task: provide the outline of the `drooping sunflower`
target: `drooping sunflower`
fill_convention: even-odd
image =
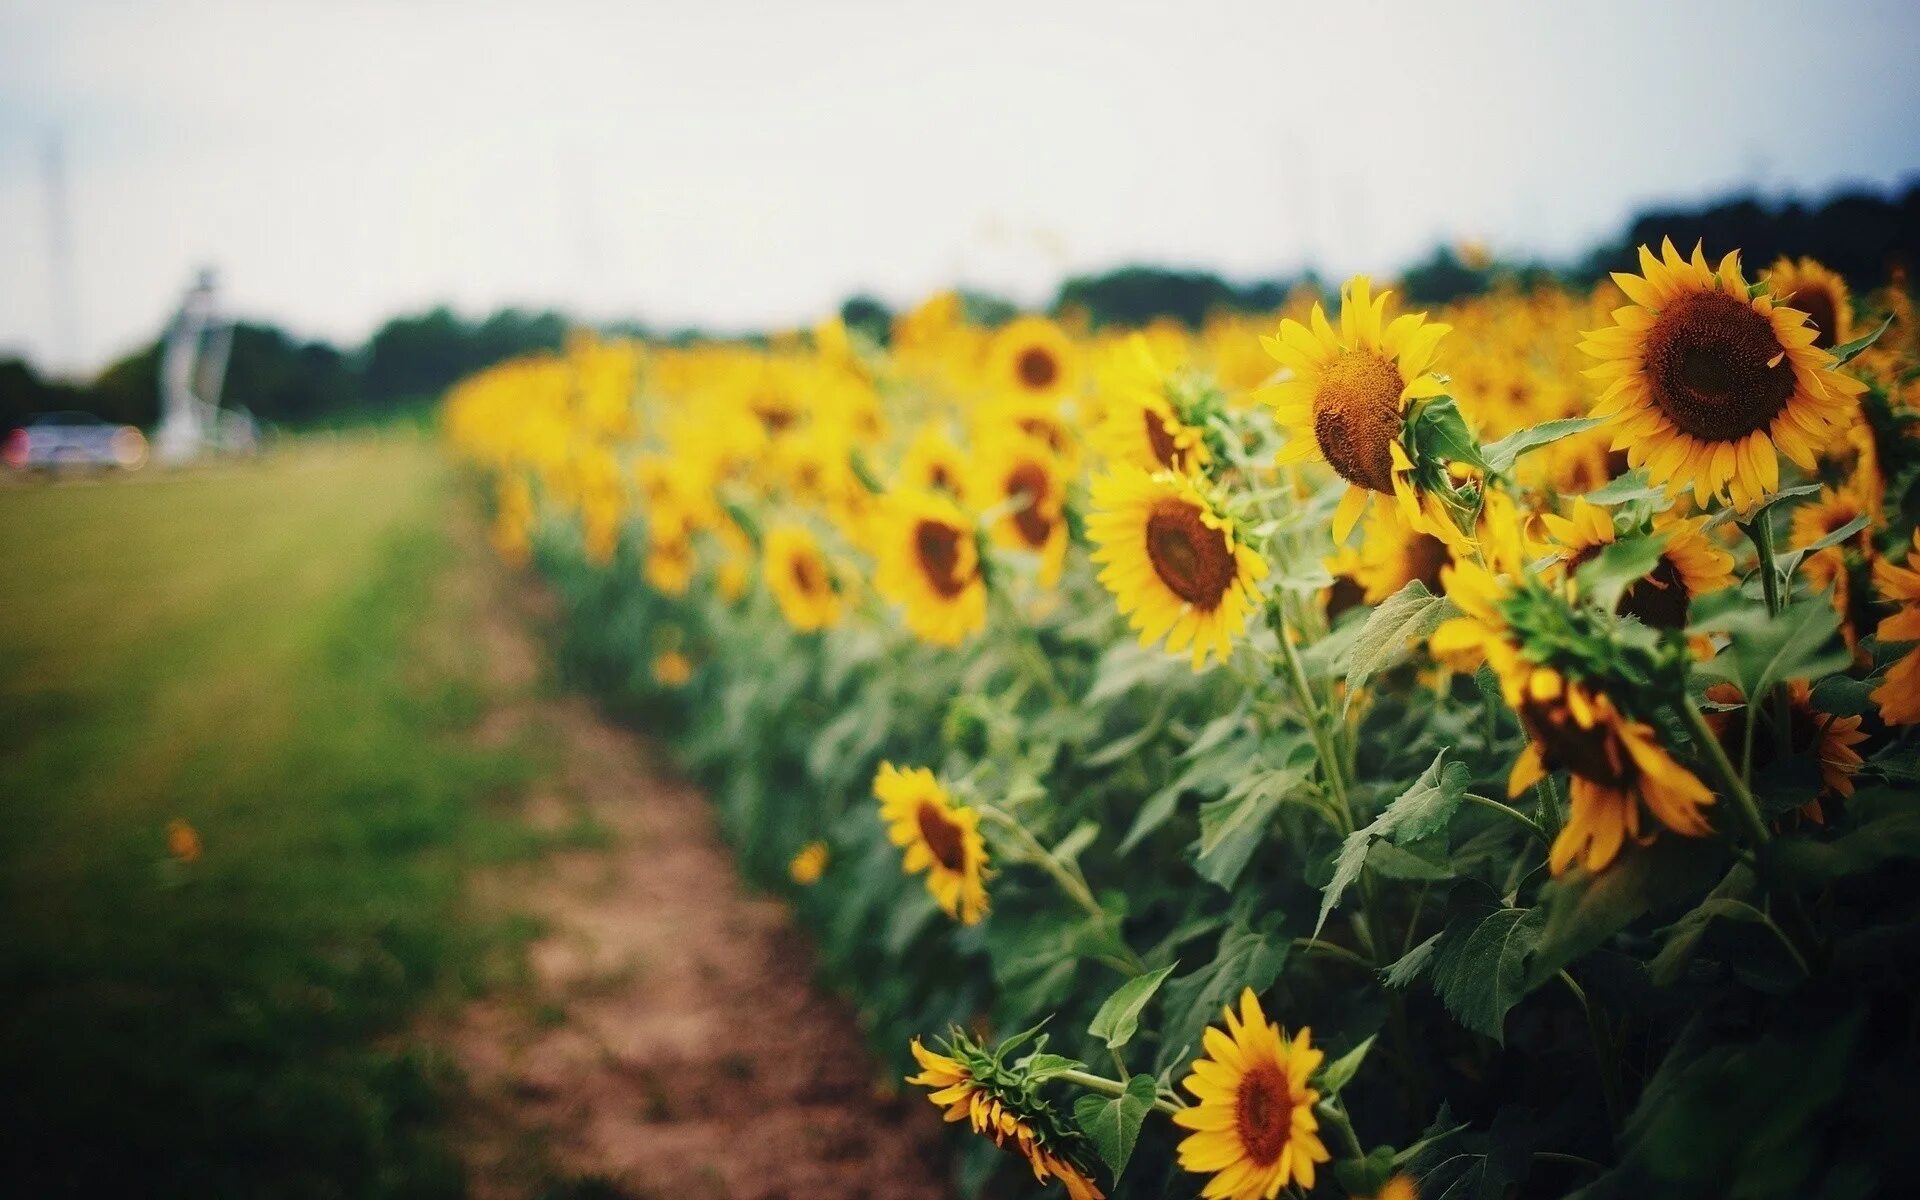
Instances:
[[[1189,422],[1176,402],[1173,375],[1159,362],[1145,336],[1135,332],[1115,354],[1114,367],[1107,379],[1106,409],[1095,439],[1110,461],[1128,463],[1149,471],[1167,470],[1182,474],[1206,467],[1212,457],[1201,428]]]
[[[1260,602],[1255,584],[1269,572],[1265,560],[1244,540],[1238,527],[1191,478],[1164,472],[1152,474],[1122,463],[1093,482],[1088,534],[1094,545],[1093,561],[1104,565],[1099,576],[1146,645],[1165,637],[1168,651],[1176,654],[1191,648],[1192,666],[1198,672],[1212,654],[1223,662],[1231,653],[1231,642]]]
[[[903,608],[906,624],[917,636],[938,645],[957,646],[985,626],[987,597],[974,525],[951,498],[930,492],[909,490],[890,493],[877,523],[874,587],[883,597]]]
[[[1266,394],[1289,439],[1277,456],[1280,463],[1324,461],[1350,485],[1334,516],[1333,539],[1342,544],[1375,494],[1394,498],[1408,525],[1447,539],[1459,536],[1435,499],[1419,495],[1411,478],[1414,464],[1402,440],[1406,413],[1412,401],[1444,394],[1445,386],[1431,369],[1438,344],[1450,326],[1427,322],[1424,314],[1403,314],[1388,323],[1385,317],[1390,291],[1373,297],[1369,278],[1358,275],[1343,288],[1337,332],[1316,302],[1308,326],[1284,319],[1276,336],[1261,339],[1270,355],[1292,371],[1292,378],[1272,386]]]
[[[1624,591],[1615,612],[1632,616],[1657,629],[1676,630],[1686,628],[1692,600],[1735,583],[1733,555],[1710,540],[1703,531],[1706,518],[1676,519],[1655,527],[1664,537],[1659,561],[1652,571]],[[1616,540],[1615,522],[1609,510],[1576,497],[1569,516],[1543,514],[1542,521],[1562,555],[1570,575]]]
[[[968,1122],[975,1133],[992,1138],[996,1146],[1024,1158],[1040,1184],[1057,1177],[1065,1187],[1070,1200],[1105,1200],[1073,1147],[1074,1139],[1049,1111],[1042,1110],[1029,1089],[1017,1090],[1009,1072],[956,1031],[949,1045],[952,1056],[925,1047],[918,1037],[909,1046],[922,1071],[904,1081],[930,1090],[929,1101],[941,1108],[948,1123]]]
[[[1826,351],[1850,341],[1853,335],[1850,293],[1844,278],[1809,256],[1796,261],[1783,257],[1768,270],[1764,280],[1781,305],[1807,314],[1809,323],[1816,331],[1815,346]]]
[[[1068,478],[1064,465],[1040,442],[1032,438],[1002,436],[982,448],[969,475],[965,496],[974,511],[1002,510],[1004,514],[992,523],[989,534],[996,544],[1039,556],[1041,586],[1051,586],[1059,577],[1068,545],[1065,503]]]
[[[1307,1028],[1289,1040],[1265,1016],[1251,988],[1243,990],[1237,1015],[1232,1006],[1224,1009],[1226,1031],[1209,1026],[1203,1035],[1207,1056],[1197,1059],[1183,1085],[1199,1102],[1172,1115],[1173,1123],[1193,1132],[1179,1144],[1179,1165],[1189,1172],[1213,1175],[1201,1194],[1211,1200],[1271,1200],[1284,1188],[1297,1183],[1304,1192],[1314,1187],[1317,1165],[1331,1158],[1320,1137],[1314,1107],[1321,1095],[1308,1084],[1325,1056],[1312,1046]]]
[[[1555,646],[1572,646],[1583,640],[1559,636],[1575,611],[1536,580],[1515,588],[1470,561],[1447,568],[1444,591],[1465,613],[1439,626],[1428,644],[1434,656],[1460,669],[1490,666],[1530,740],[1509,775],[1509,794],[1517,796],[1555,770],[1568,770],[1571,780],[1571,815],[1549,850],[1550,869],[1558,876],[1577,860],[1594,873],[1611,864],[1627,838],[1641,839],[1643,809],[1671,832],[1702,837],[1711,829],[1701,811],[1716,799],[1700,780],[1666,753],[1652,725],[1624,714],[1599,680],[1571,677],[1572,663],[1545,663]],[[1543,630],[1542,648],[1533,647],[1529,632]]]
[[[1750,509],[1779,486],[1778,452],[1811,471],[1817,450],[1848,424],[1863,384],[1836,371],[1833,355],[1815,345],[1819,332],[1807,325],[1806,313],[1787,307],[1765,288],[1752,294],[1735,251],[1710,268],[1699,246],[1685,259],[1668,240],[1658,259],[1644,245],[1640,250],[1641,275],[1617,273],[1612,277],[1633,302],[1613,311],[1614,326],[1587,333],[1579,348],[1602,362],[1584,374],[1606,384],[1591,413],[1610,420],[1614,449],[1626,449],[1630,466],[1647,466],[1651,480],[1676,493],[1691,487],[1697,503],[1728,496],[1739,509]]]
[[[1783,750],[1779,731],[1766,722],[1757,723],[1751,763],[1756,775],[1790,756],[1810,754],[1817,759],[1822,778],[1821,790],[1797,811],[1814,822],[1824,822],[1823,802],[1853,795],[1852,777],[1864,761],[1854,747],[1867,739],[1860,715],[1843,717],[1821,712],[1813,705],[1810,682],[1799,678],[1788,683],[1788,711],[1790,730]],[[1737,760],[1744,752],[1744,723],[1735,719],[1732,710],[1724,709],[1706,714],[1706,718],[1729,757]],[[1745,699],[1739,685],[1722,681],[1707,688],[1706,698],[1723,705],[1744,705]]]
[[[1078,387],[1079,370],[1075,350],[1069,337],[1052,321],[1040,316],[1023,316],[1008,323],[996,333],[988,350],[988,383],[996,393],[1056,404]]]
[[[944,912],[967,925],[977,924],[987,912],[988,900],[984,885],[987,866],[986,844],[978,828],[979,814],[971,808],[952,803],[947,792],[926,767],[901,770],[883,762],[872,785],[892,842],[905,850],[902,867],[908,875],[927,871],[927,889]]]
[[[1882,642],[1920,642],[1920,530],[1916,530],[1904,566],[1897,566],[1889,559],[1878,559],[1873,566],[1874,582],[1883,599],[1900,603],[1901,609],[1881,620],[1875,633]],[[1869,695],[1879,707],[1882,720],[1893,725],[1920,724],[1920,646],[1914,646],[1888,669],[1881,684]]]
[[[844,581],[811,532],[802,526],[787,522],[770,526],[765,537],[763,570],[765,581],[787,623],[798,632],[812,632],[831,628],[840,622],[846,607]]]

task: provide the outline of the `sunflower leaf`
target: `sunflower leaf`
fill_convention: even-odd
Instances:
[[[1368,1037],[1353,1049],[1327,1065],[1321,1074],[1319,1082],[1324,1092],[1337,1095],[1357,1074],[1378,1035]]]
[[[1272,816],[1298,785],[1305,781],[1310,767],[1301,764],[1261,771],[1246,777],[1223,798],[1202,804],[1200,811],[1200,837],[1195,846],[1194,865],[1202,877],[1229,891],[1264,838]]]
[[[1775,618],[1758,607],[1724,613],[1694,628],[1696,632],[1729,634],[1729,645],[1716,657],[1697,669],[1702,675],[1734,682],[1748,699],[1767,696],[1774,686],[1794,679],[1817,678],[1845,671],[1852,659],[1838,635],[1840,616],[1825,598],[1809,598],[1790,604]]]
[[[1500,908],[1479,908],[1453,917],[1442,933],[1433,955],[1432,980],[1437,995],[1463,1026],[1503,1043],[1505,1014],[1527,993],[1526,961],[1539,942],[1548,914],[1541,908]]]
[[[1861,337],[1834,348],[1832,352],[1836,360],[1836,365],[1845,365],[1862,352],[1870,347],[1889,329],[1895,318],[1890,314],[1871,332]]]
[[[1660,563],[1666,540],[1664,532],[1657,532],[1647,535],[1623,538],[1608,544],[1576,570],[1576,577],[1581,595],[1588,598],[1604,612],[1614,611],[1627,591],[1653,571]]]
[[[1128,1043],[1137,1029],[1141,1013],[1162,984],[1177,966],[1177,961],[1157,971],[1128,980],[1105,1001],[1089,1025],[1089,1034],[1104,1040],[1109,1049],[1119,1049]]]
[[[1203,1031],[1209,1023],[1221,1020],[1223,1010],[1247,987],[1261,992],[1272,984],[1287,961],[1292,940],[1257,931],[1243,922],[1236,922],[1222,934],[1213,960],[1191,972],[1167,982],[1164,990],[1165,1002],[1159,1063],[1162,1067],[1182,1061],[1187,1053],[1200,1045]]]
[[[1372,611],[1354,643],[1348,672],[1343,712],[1351,705],[1354,696],[1373,675],[1402,661],[1409,654],[1409,644],[1417,639],[1425,639],[1447,618],[1459,611],[1448,598],[1433,595],[1418,579],[1410,581]]]
[[[1784,578],[1791,579],[1807,556],[1841,543],[1866,528],[1869,522],[1868,515],[1862,514],[1806,546],[1780,552],[1775,555],[1775,562],[1780,575]]]
[[[1572,435],[1587,431],[1601,424],[1604,419],[1588,417],[1553,420],[1519,430],[1484,447],[1484,456],[1488,469],[1503,474],[1511,469],[1520,456]]]
[[[1154,1077],[1139,1073],[1128,1080],[1122,1095],[1112,1097],[1096,1094],[1083,1095],[1075,1102],[1074,1111],[1076,1122],[1092,1141],[1098,1154],[1117,1179],[1122,1173],[1130,1158],[1141,1127],[1154,1102],[1156,1085]]]
[[[1430,966],[1441,934],[1435,933],[1408,951],[1399,959],[1387,968],[1384,978],[1388,985],[1398,988],[1405,988],[1424,974]]]
[[[1471,432],[1452,397],[1441,395],[1421,402],[1408,419],[1405,440],[1416,464],[1422,466],[1434,461],[1462,462],[1483,469],[1489,467],[1482,448]]]

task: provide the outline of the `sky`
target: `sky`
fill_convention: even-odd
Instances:
[[[741,328],[806,324],[861,289],[899,304],[955,283],[1043,303],[1063,276],[1135,260],[1211,268],[1236,277],[1395,270],[1443,242],[1472,237],[1508,253],[1567,258],[1618,232],[1636,207],[1745,189],[1819,196],[1843,185],[1891,186],[1920,174],[1920,6],[1911,0],[1546,3],[1041,0],[916,3],[398,0],[0,0],[0,354],[23,353],[61,372],[88,372],[155,335],[197,266],[217,266],[229,311],[347,344],[391,316],[444,301],[472,315],[506,304],[561,307],[584,318]]]

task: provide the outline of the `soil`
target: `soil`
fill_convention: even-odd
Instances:
[[[782,904],[744,889],[701,794],[672,773],[646,738],[610,723],[586,701],[543,685],[548,673],[536,628],[552,624],[551,601],[530,581],[494,563],[475,535],[458,586],[477,589],[473,634],[500,701],[481,723],[479,737],[505,742],[531,738],[554,767],[525,799],[527,820],[548,829],[593,828],[595,844],[556,850],[531,866],[502,869],[479,881],[479,902],[503,913],[531,913],[542,925],[529,951],[530,979],[470,1005],[436,1040],[448,1047],[467,1081],[456,1122],[475,1197],[672,1197],[676,1200],[907,1200],[951,1195],[938,1112],[865,1051],[851,1006],[813,987],[813,954]]]

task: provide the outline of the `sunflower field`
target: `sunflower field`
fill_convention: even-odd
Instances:
[[[562,662],[613,708],[658,733],[711,794],[748,877],[789,896],[882,1054],[960,1129],[963,1192],[1100,1196],[1867,1196],[1892,1190],[1920,1108],[1920,872],[1920,328],[1902,284],[1842,280],[1810,259],[1750,268],[1665,244],[1594,291],[1512,285],[1421,314],[1361,277],[1269,316],[1118,331],[1063,313],[986,325],[953,293],[930,299],[872,338],[837,321],[770,340],[657,344],[578,337],[563,354],[512,361],[464,381],[445,402],[448,437],[486,482],[500,554],[536,566],[564,598]]]

